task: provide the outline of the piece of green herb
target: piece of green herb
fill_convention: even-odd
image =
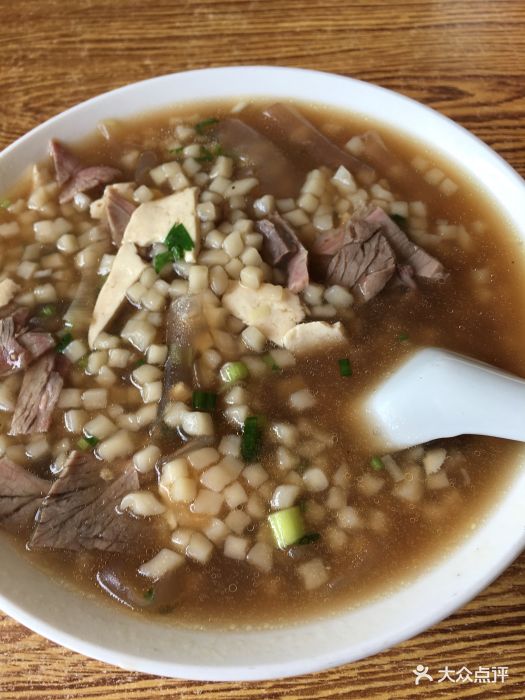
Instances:
[[[148,602],[152,602],[154,600],[155,596],[155,592],[154,588],[149,588],[149,589],[145,591],[143,595],[144,599]]]
[[[279,367],[270,353],[267,353],[261,358],[266,365],[273,371],[277,371],[281,369]]]
[[[3,198],[5,199],[0,200],[0,208],[5,209],[9,208],[10,207],[12,203],[8,198]]]
[[[81,357],[77,362],[77,366],[81,369],[83,370],[87,369],[89,357],[89,353],[87,353]]]
[[[146,361],[142,358],[141,358],[135,363],[134,368],[134,369],[138,368],[146,364]]]
[[[56,353],[57,352],[63,353],[69,344],[73,341],[73,337],[71,333],[67,332],[59,338],[55,346]]]
[[[154,256],[153,264],[154,262],[154,268],[157,274],[159,274],[165,266],[173,261],[173,254],[169,251],[165,251]]]
[[[382,460],[379,456],[375,456],[371,458],[370,463],[371,467],[376,471],[379,471],[385,468],[385,466]]]
[[[211,126],[215,124],[219,121],[216,117],[211,117],[198,122],[195,126],[196,131],[199,135],[203,135],[207,129]]]
[[[397,337],[397,340],[401,342],[404,342],[409,340],[409,334],[405,331],[403,331],[399,333]]]
[[[262,432],[265,424],[265,420],[263,416],[248,416],[244,422],[241,443],[241,455],[245,461],[252,461],[257,458],[261,448],[262,442]]]
[[[197,411],[210,412],[214,411],[216,406],[217,394],[213,392],[204,391],[200,390],[194,390],[192,396],[192,405],[193,409]]]
[[[77,443],[77,447],[82,450],[87,450],[97,445],[99,441],[97,437],[89,435],[84,435],[79,439]]]
[[[184,147],[185,146],[180,146],[178,147],[173,149],[169,149],[168,152],[169,155],[179,155],[183,153]]]
[[[350,362],[348,358],[343,358],[338,360],[340,375],[344,377],[352,376],[352,367]]]
[[[203,146],[201,146],[201,155],[194,159],[198,162],[211,162],[214,158],[215,157],[213,153],[207,148]]]
[[[52,304],[45,304],[40,310],[39,314],[41,317],[48,318],[52,317],[56,315],[56,307]]]
[[[183,224],[179,223],[172,226],[164,241],[164,243],[174,258],[175,259],[183,259],[185,251],[191,251],[194,247],[194,242]]]

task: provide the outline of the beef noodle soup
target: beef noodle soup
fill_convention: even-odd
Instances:
[[[2,199],[0,213],[0,529],[26,548],[28,557],[53,575],[141,614],[165,614],[171,622],[198,625],[278,624],[286,620],[324,614],[403,584],[475,529],[508,481],[517,458],[515,444],[471,435],[418,446],[395,454],[375,454],[364,437],[361,404],[368,388],[419,346],[442,346],[525,375],[522,349],[524,321],[518,247],[499,212],[460,172],[408,139],[353,116],[317,108],[269,102],[196,105],[127,122],[105,121],[90,140],[73,148],[53,139],[48,157]]]

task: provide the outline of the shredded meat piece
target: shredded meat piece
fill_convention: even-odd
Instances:
[[[101,478],[100,473],[103,464],[91,453],[72,452],[60,476],[52,485],[37,515],[37,523],[29,543],[30,549],[49,548],[79,551],[84,549],[117,552],[125,550],[137,540],[139,523],[126,513],[119,513],[117,509],[122,499],[126,494],[139,489],[138,477],[132,465],[128,465],[113,481],[108,482]]]
[[[312,247],[312,264],[319,278],[330,284],[336,284],[347,287],[360,294],[363,300],[367,301],[377,295],[395,275],[397,283],[412,289],[416,288],[415,276],[436,280],[440,280],[447,276],[440,262],[413,242],[382,209],[376,208],[365,217],[351,219],[336,230],[328,231],[320,235]]]
[[[325,165],[335,169],[342,165],[346,167],[350,172],[354,173],[361,182],[369,184],[375,180],[375,173],[372,167],[356,158],[347,151],[341,148],[322,133],[294,107],[281,103],[277,103],[264,110],[264,116],[276,126],[282,134],[283,140],[296,149],[304,156],[309,158],[313,166]]]
[[[3,456],[0,460],[0,526],[9,531],[18,533],[22,529],[26,529],[34,519],[35,515],[50,487],[50,482],[42,479]]]
[[[257,229],[264,235],[263,257],[267,263],[273,266],[282,266],[286,269],[288,278],[287,285],[291,292],[299,293],[309,284],[308,261],[308,254],[294,230],[279,214],[273,214],[267,219],[263,219],[257,223]]]
[[[65,203],[72,200],[77,193],[84,192],[103,184],[110,183],[122,175],[118,169],[108,166],[92,166],[84,167],[80,160],[58,141],[53,139],[50,143],[50,151],[54,164],[57,182],[62,189],[59,196],[59,203]]]
[[[136,208],[134,204],[121,195],[117,189],[111,185],[105,188],[104,197],[106,204],[106,214],[112,240],[116,247],[120,246],[126,228],[132,215]]]
[[[9,434],[14,435],[45,432],[49,429],[53,410],[58,400],[63,383],[63,379],[60,373],[54,369],[55,365],[55,353],[48,353],[31,365],[25,372],[22,384],[15,408]]]
[[[0,320],[0,376],[4,376],[18,371],[26,367],[29,363],[31,356],[30,351],[19,342],[15,336],[16,330],[15,323],[12,316]]]

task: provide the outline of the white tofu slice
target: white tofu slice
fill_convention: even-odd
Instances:
[[[179,223],[183,224],[193,241],[195,247],[190,251],[186,251],[185,260],[189,262],[195,262],[200,249],[200,229],[196,209],[198,201],[197,196],[197,188],[193,187],[166,197],[141,204],[133,213],[123,236],[123,242],[132,242],[140,246],[147,246],[157,242],[162,242],[174,224]]]
[[[284,347],[296,355],[307,354],[320,349],[326,349],[340,344],[347,343],[347,339],[343,325],[339,322],[333,324],[323,321],[310,321],[312,322],[300,323],[286,333],[283,339],[283,343]]]
[[[284,335],[305,318],[305,311],[298,296],[283,287],[266,283],[261,285],[257,290],[244,286],[237,282],[231,282],[222,299],[222,304],[230,313],[248,325],[257,327],[269,340],[282,347]]]
[[[137,280],[148,265],[138,254],[134,244],[123,242],[118,251],[107,279],[100,291],[96,301],[91,322],[88,333],[88,342],[91,349],[99,334],[112,319],[120,307],[126,295],[128,288]]]
[[[11,279],[7,278],[0,282],[0,307],[7,305],[14,297],[20,289],[19,285],[12,281]]]
[[[183,223],[194,243],[194,250],[186,252],[186,261],[195,261],[200,248],[200,234],[199,221],[196,213],[197,199],[197,188],[188,188],[182,191],[164,198],[141,204],[133,213],[124,233],[121,245],[114,260],[111,271],[97,298],[88,334],[88,341],[91,348],[100,332],[104,329],[114,316],[125,298],[128,289],[140,276],[147,265],[137,253],[136,246],[148,246],[163,241],[174,223]]]

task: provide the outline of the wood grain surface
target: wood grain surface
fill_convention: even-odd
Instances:
[[[286,0],[128,0],[0,0],[0,149],[41,122],[80,101],[126,83],[189,68],[236,64],[268,64],[308,67],[350,75],[397,90],[441,111],[478,135],[525,176],[525,3],[521,0],[415,0],[397,1]],[[145,700],[153,698],[195,698],[221,700],[240,698],[341,698],[490,697],[525,698],[525,558],[523,554],[498,580],[462,610],[416,638],[373,658],[315,675],[281,681],[246,684],[173,681],[122,671],[59,648],[0,614],[0,700],[102,698]],[[447,664],[450,669],[507,666],[509,678],[503,683],[414,682],[413,667],[422,662],[436,678]]]

